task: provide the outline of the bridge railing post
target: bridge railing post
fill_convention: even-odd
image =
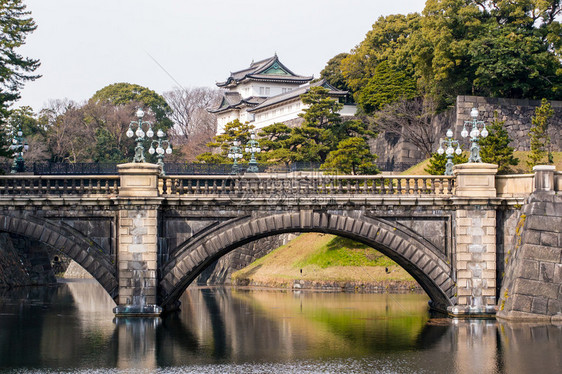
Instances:
[[[469,163],[454,166],[453,172],[456,178],[456,187],[453,199],[456,206],[454,220],[455,236],[453,259],[456,273],[457,287],[456,305],[449,308],[449,313],[454,316],[473,315],[495,315],[496,306],[496,213],[495,206],[490,205],[490,199],[496,198],[495,176],[497,172],[497,165],[481,163]]]
[[[162,310],[157,304],[157,260],[158,256],[157,239],[158,212],[162,198],[159,197],[158,184],[159,165],[145,163],[130,163],[117,166],[120,176],[120,187],[117,201],[119,209],[118,224],[118,245],[117,252],[119,292],[118,297],[118,305],[113,312],[118,316],[150,316],[159,315]]]
[[[533,171],[535,172],[534,181],[534,192],[555,192],[554,173],[557,168],[553,165],[538,165],[533,167]]]

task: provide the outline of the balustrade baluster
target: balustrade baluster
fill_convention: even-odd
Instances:
[[[448,188],[448,194],[452,194],[453,192],[454,183],[454,179],[449,179],[447,180]]]

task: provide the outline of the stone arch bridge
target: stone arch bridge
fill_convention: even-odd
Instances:
[[[318,174],[262,174],[239,176],[160,176],[157,165],[140,163],[119,165],[119,176],[27,176],[13,175],[0,177],[0,231],[22,236],[51,246],[76,261],[98,281],[117,303],[116,314],[159,314],[163,308],[172,309],[187,286],[208,266],[234,248],[264,237],[289,232],[327,232],[363,242],[390,257],[410,273],[430,296],[434,308],[454,314],[495,314],[504,249],[507,240],[506,226],[513,212],[517,211],[535,187],[559,190],[562,177],[551,169],[538,170],[536,175],[496,176],[497,166],[488,164],[466,164],[456,166],[455,176],[333,176]]]

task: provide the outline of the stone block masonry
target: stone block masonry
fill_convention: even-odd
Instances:
[[[531,196],[522,211],[513,246],[508,253],[507,264],[500,294],[499,307],[497,317],[510,320],[527,320],[562,321],[562,196],[553,193],[538,192]]]
[[[120,290],[118,304],[123,305],[137,305],[156,304],[157,264],[157,239],[155,230],[148,231],[148,227],[156,227],[157,210],[144,208],[139,206],[135,209],[121,210],[119,218],[119,241],[118,266]]]
[[[495,233],[495,223],[496,211],[492,209],[484,209],[477,206],[456,211],[457,231],[467,233],[457,235],[456,253],[457,275],[457,291],[458,309],[466,309],[466,312],[482,312],[495,306],[496,302],[496,270],[495,266],[496,252],[495,235],[490,235],[490,231]]]

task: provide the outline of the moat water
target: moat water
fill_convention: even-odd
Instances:
[[[115,304],[97,283],[90,281],[64,283],[53,287],[0,290],[0,371],[23,373],[44,372],[115,373],[119,372],[152,373],[517,373],[560,373],[562,369],[562,328],[551,325],[512,324],[487,320],[460,321],[429,316],[426,295],[420,294],[360,294],[250,290],[215,288],[190,289],[182,296],[182,311],[161,319],[115,319],[111,310]]]

